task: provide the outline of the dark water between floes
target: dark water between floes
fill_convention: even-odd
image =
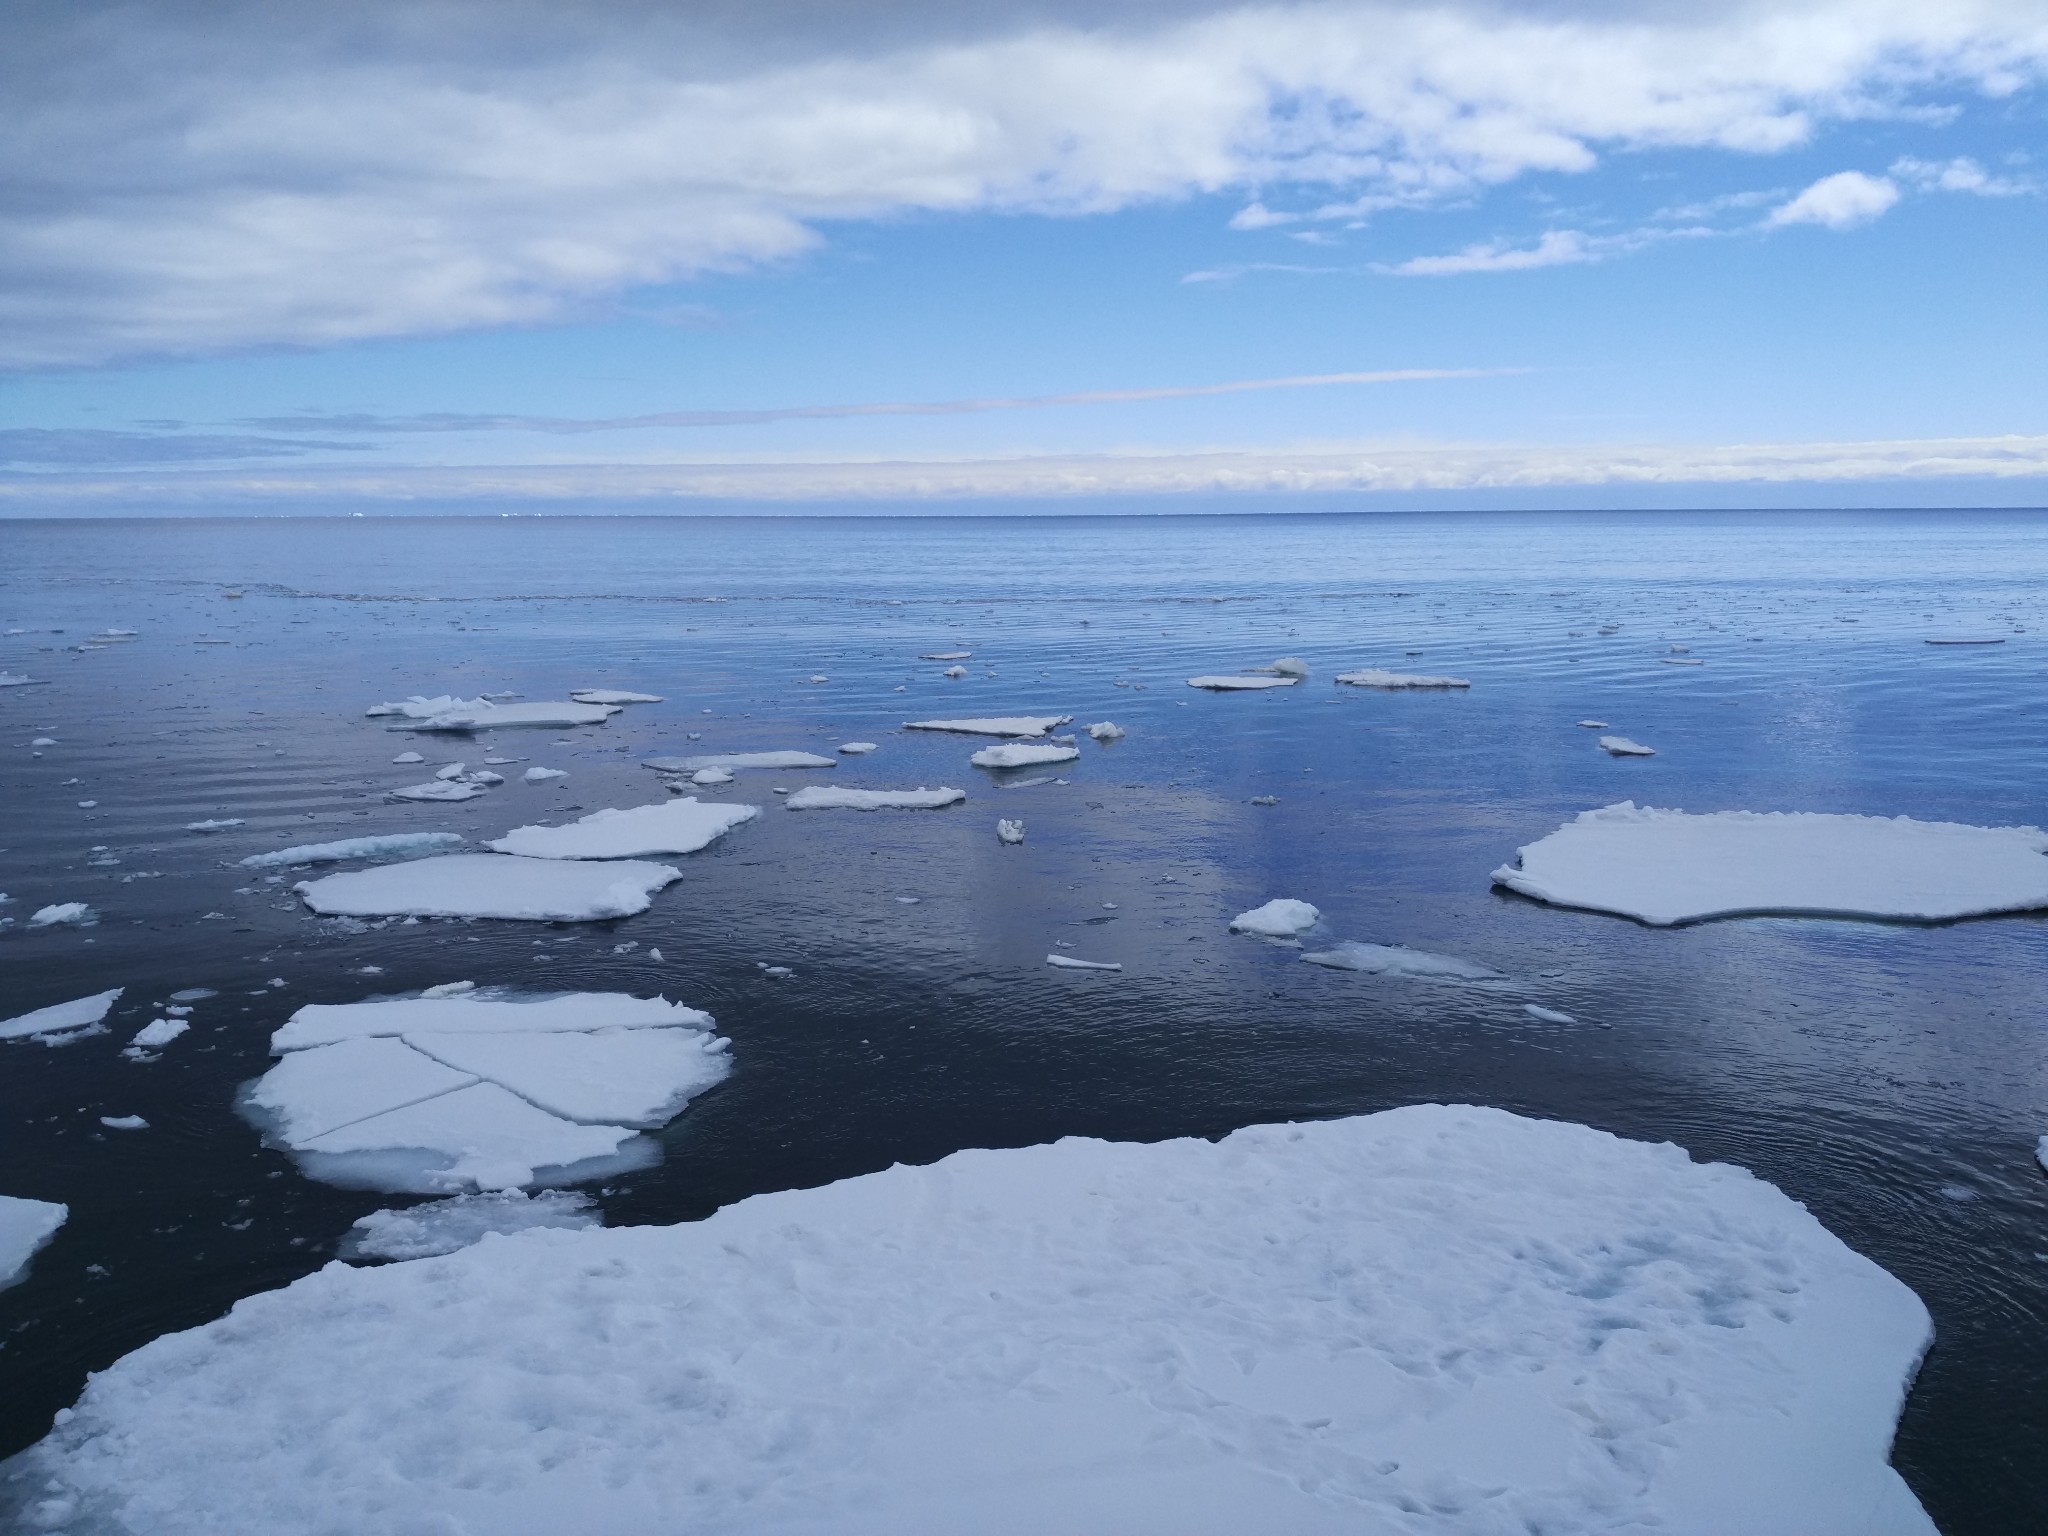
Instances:
[[[1901,1425],[1895,1461],[1948,1536],[2048,1530],[2048,1186],[2031,1152],[2048,1125],[2048,918],[2019,916],[1937,927],[1763,918],[1664,931],[1494,893],[1487,872],[1579,810],[1626,798],[1672,807],[1856,811],[1995,824],[2048,823],[2048,514],[1882,513],[841,520],[553,519],[0,523],[0,670],[50,680],[0,692],[0,969],[0,1017],[121,984],[112,1032],[62,1048],[0,1044],[0,1193],[68,1202],[71,1220],[0,1304],[0,1453],[35,1441],[93,1368],[326,1263],[353,1219],[393,1200],[308,1183],[230,1110],[235,1086],[265,1069],[267,1036],[294,1008],[462,980],[525,988],[657,991],[715,1014],[737,1070],[662,1133],[663,1163],[602,1186],[611,1225],[689,1220],[746,1195],[1069,1133],[1142,1140],[1433,1100],[1480,1102],[1680,1144],[1772,1179],[1927,1299],[1939,1333]],[[288,844],[407,829],[492,836],[522,822],[661,798],[646,754],[833,746],[856,737],[882,744],[830,777],[872,787],[960,784],[972,798],[951,812],[783,815],[768,789],[817,777],[749,774],[718,795],[767,806],[635,918],[608,924],[429,923],[345,933],[233,861]],[[425,776],[389,761],[411,747],[436,764],[484,749],[389,733],[363,709],[413,692],[553,697],[597,685],[665,694],[594,729],[497,733],[487,749],[571,772],[455,806],[388,803],[382,792]],[[1316,903],[1334,934],[1482,960],[1517,979],[1500,992],[1327,971],[1224,929],[1234,913],[1283,894]],[[904,719],[1011,712],[1118,721],[1129,737],[1074,764],[1067,783],[1008,789],[965,762],[975,740],[900,733]],[[171,991],[207,986],[189,1034],[145,1065],[118,1050]],[[1301,688],[1215,697],[1182,682],[1288,654],[1313,670]],[[1388,695],[1334,687],[1331,673],[1359,665],[1461,675],[1469,694]],[[27,912],[74,899],[100,910],[97,927],[25,932]],[[1581,717],[1656,747],[1654,759],[1608,759]],[[1043,959],[1061,941],[1123,973],[1056,972]],[[919,651],[972,650],[957,682]],[[1023,848],[998,846],[997,815],[1026,822]],[[105,1130],[99,1117],[134,1114],[148,1132]],[[1538,1023],[1530,1001],[1581,1021]]]

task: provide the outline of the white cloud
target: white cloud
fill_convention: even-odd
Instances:
[[[1941,163],[1912,157],[1902,157],[1889,168],[1889,175],[1919,191],[1964,193],[1989,197],[2006,197],[2024,195],[2037,190],[2035,183],[2019,179],[1993,176],[1973,159],[1961,156]]]
[[[14,11],[0,69],[10,130],[0,141],[0,365],[26,366],[431,332],[572,317],[634,288],[794,257],[816,243],[820,224],[917,210],[1085,213],[1227,189],[1269,197],[1290,186],[1335,209],[1429,204],[1536,171],[1583,171],[1614,150],[1686,147],[1761,154],[1806,141],[1820,122],[1925,107],[1928,97],[2007,92],[2048,76],[2048,0],[1713,0],[1651,7],[1568,0],[1510,10],[1483,0],[1332,0],[1233,6],[1208,0],[1052,0],[968,8],[926,0],[847,8],[771,0],[735,5],[546,6],[527,0],[266,0],[191,7],[79,1]]]
[[[1854,228],[1875,220],[1897,203],[1901,195],[1898,186],[1890,180],[1848,170],[1818,180],[1772,212],[1764,222],[1771,228],[1797,224],[1814,224],[1838,231]]]
[[[1454,254],[1418,257],[1380,268],[1389,274],[1407,276],[1441,276],[1526,270],[1551,266],[1591,262],[1601,258],[1601,252],[1578,231],[1547,231],[1533,246],[1514,247],[1501,240],[1472,245]]]

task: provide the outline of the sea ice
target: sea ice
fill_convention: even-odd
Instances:
[[[637,703],[663,702],[663,697],[646,693],[606,689],[573,690],[570,695],[571,700],[578,703],[596,705],[625,705]]]
[[[1273,937],[1292,937],[1310,929],[1321,919],[1318,909],[1305,901],[1277,897],[1254,909],[1240,914],[1229,923],[1230,931]]]
[[[947,678],[957,680],[965,678],[967,671],[965,667],[960,665],[955,665],[944,668],[941,675]]]
[[[306,1050],[348,1040],[421,1034],[590,1032],[600,1030],[673,1028],[708,1031],[714,1026],[710,1014],[659,997],[643,999],[617,993],[570,993],[539,997],[518,997],[430,988],[418,998],[395,998],[349,1004],[307,1004],[273,1034],[270,1049],[279,1054]]]
[[[418,721],[410,729],[437,732],[469,732],[505,727],[560,727],[599,724],[620,711],[617,705],[567,702],[537,702],[512,705],[484,704],[447,710]]]
[[[1300,679],[1292,676],[1205,675],[1187,679],[1188,686],[1213,691],[1233,691],[1265,689],[1298,685]]]
[[[25,1038],[99,1026],[125,989],[117,987],[95,995],[44,1007],[0,1022],[0,1040]]]
[[[601,809],[565,826],[523,826],[484,844],[500,853],[547,859],[605,860],[667,854],[685,854],[701,850],[734,827],[759,815],[757,806],[705,803],[691,797],[627,809]]]
[[[1647,756],[1656,755],[1655,750],[1626,737],[1616,736],[1603,736],[1598,738],[1597,745],[1603,750],[1614,756]]]
[[[1008,845],[1020,844],[1024,841],[1025,831],[1023,821],[1014,819],[997,819],[996,832],[999,842]]]
[[[59,926],[90,926],[98,921],[98,913],[90,906],[82,901],[48,905],[39,909],[27,919],[27,927],[32,928]]]
[[[327,916],[375,917],[382,916],[487,917],[544,921],[590,921],[634,915],[648,908],[653,894],[682,875],[670,865],[626,860],[590,863],[489,854],[444,855],[301,882],[295,887],[315,913]]]
[[[551,1114],[580,1123],[656,1127],[675,1117],[689,1100],[729,1076],[731,1067],[724,1040],[692,1028],[616,1028],[594,1032],[452,1033],[407,1033],[404,1043],[449,1067],[496,1083]]]
[[[735,774],[729,769],[720,767],[701,769],[690,775],[690,784],[702,787],[718,787],[734,782]]]
[[[959,661],[970,659],[973,653],[966,650],[957,650],[926,653],[921,653],[920,659],[939,661]]]
[[[1503,973],[1475,962],[1394,946],[1344,940],[1326,951],[1304,953],[1299,957],[1302,961],[1331,968],[1405,977],[1480,981],[1503,980]]]
[[[394,756],[391,760],[393,764],[405,765],[422,763],[425,759],[421,754],[415,751],[409,751]]]
[[[1064,715],[1055,717],[988,717],[928,720],[904,723],[904,729],[938,731],[1010,737],[1032,737],[1043,736],[1056,727],[1068,723],[1073,716]]]
[[[402,854],[420,853],[461,843],[462,835],[449,832],[419,832],[375,835],[295,846],[272,852],[252,855],[241,860],[241,866],[253,868],[273,868]]]
[[[522,776],[523,781],[529,783],[538,783],[569,776],[566,771],[536,766],[526,769]]]
[[[450,1254],[480,1242],[485,1236],[548,1228],[579,1230],[603,1225],[590,1196],[568,1191],[546,1190],[530,1194],[516,1189],[447,1198],[400,1210],[379,1210],[357,1220],[343,1239],[338,1255],[347,1260],[410,1260]]]
[[[136,1034],[130,1042],[131,1046],[146,1049],[159,1048],[172,1042],[191,1028],[185,1020],[174,1018],[161,1018],[151,1022]]]
[[[849,741],[840,745],[837,750],[840,754],[849,755],[864,755],[877,750],[877,744],[872,742],[858,741]]]
[[[788,796],[784,803],[789,810],[840,809],[870,810],[894,808],[939,808],[964,801],[967,797],[965,791],[955,788],[903,790],[866,790],[811,785]]]
[[[1308,666],[1302,659],[1295,657],[1280,657],[1270,664],[1268,670],[1277,675],[1305,679],[1309,674]]]
[[[0,687],[12,687],[32,685],[48,681],[34,679],[24,674],[15,674],[0,669]]]
[[[1564,1025],[1576,1023],[1575,1018],[1568,1013],[1531,1003],[1524,1005],[1523,1011],[1529,1016],[1542,1022]]]
[[[476,784],[437,778],[419,784],[397,788],[387,792],[390,798],[415,801],[458,802],[481,796],[486,792],[483,787]]]
[[[703,754],[681,757],[652,758],[644,760],[644,765],[659,772],[689,774],[705,769],[745,770],[760,769],[828,768],[837,766],[837,759],[799,751],[771,751],[749,753]]]
[[[1400,673],[1378,669],[1363,669],[1336,675],[1335,682],[1353,686],[1389,690],[1465,689],[1471,686],[1469,680],[1455,677]]]
[[[1734,811],[1698,815],[1624,802],[1581,814],[1551,834],[1519,850],[1518,862],[1493,871],[1493,882],[1551,904],[1617,913],[1657,927],[1731,915],[1776,914],[1934,921],[2048,908],[2048,835],[2035,827],[1988,827],[1857,815]]]
[[[1046,963],[1057,968],[1098,971],[1121,972],[1123,968],[1122,963],[1095,962],[1050,952],[1046,957]]]
[[[104,1127],[117,1130],[149,1130],[149,1124],[145,1118],[136,1115],[99,1117],[99,1123]]]
[[[1583,719],[1576,722],[1577,727],[1604,730],[1608,728],[1609,723],[1603,720]]]
[[[1112,722],[1103,721],[1089,725],[1086,729],[1091,739],[1105,743],[1123,739],[1127,733],[1122,727]]]
[[[1081,753],[1077,747],[1045,744],[1008,743],[978,750],[971,755],[970,762],[977,767],[1001,769],[1035,766],[1078,759]]]
[[[467,767],[466,763],[460,761],[447,764],[436,771],[434,777],[443,780],[455,780],[463,777]]]
[[[65,1204],[0,1195],[0,1290],[12,1285],[24,1278],[33,1256],[63,1224],[69,1215]]]
[[[333,1130],[446,1094],[479,1081],[479,1076],[449,1067],[394,1037],[364,1037],[289,1053],[246,1091],[242,1103],[284,1147],[298,1148]]]
[[[1673,1536],[1933,1536],[1934,1529],[1886,1458],[1898,1411],[1932,1330],[1919,1298],[1768,1183],[1676,1148],[1484,1108],[1415,1104],[1378,1114],[1141,1145],[1085,1141],[956,1155],[817,1188],[760,1195],[677,1226],[528,1231],[434,1259],[369,1269],[334,1264],[238,1303],[225,1318],[156,1339],[92,1376],[72,1413],[10,1470],[20,1495],[137,1532],[490,1531],[782,1530],[850,1536],[935,1532],[1422,1533],[1661,1531]]]
[[[395,716],[413,719],[425,719],[458,710],[491,708],[490,700],[483,698],[465,700],[451,695],[432,696],[412,696],[403,701],[379,704],[365,711],[367,717],[384,717]]]
[[[246,820],[240,818],[228,818],[206,820],[185,824],[185,830],[202,833],[208,833],[244,825]]]

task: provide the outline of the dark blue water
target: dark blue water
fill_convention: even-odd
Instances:
[[[0,933],[0,1017],[116,984],[130,988],[108,1034],[60,1049],[0,1044],[0,1192],[69,1202],[72,1219],[0,1305],[4,1451],[35,1440],[94,1367],[327,1262],[353,1218],[389,1201],[308,1183],[230,1111],[234,1086],[264,1070],[268,1034],[297,1006],[448,982],[662,992],[716,1014],[737,1071],[663,1133],[664,1162],[603,1187],[611,1224],[688,1220],[748,1194],[1068,1133],[1145,1139],[1452,1099],[1577,1120],[1752,1167],[1921,1292],[1939,1333],[1903,1420],[1895,1460],[1949,1536],[2048,1528],[2048,1187],[2031,1153],[2048,1124],[2048,922],[2030,915],[1935,927],[1766,918],[1661,931],[1495,893],[1487,872],[1579,810],[1624,798],[1687,809],[1834,809],[1999,824],[2048,822],[2048,516],[1944,513],[822,520],[552,519],[0,523],[0,630],[0,669],[51,681],[0,691],[0,886],[16,919],[50,901],[88,900],[104,917],[91,929]],[[492,835],[528,820],[661,798],[645,754],[832,746],[858,736],[883,745],[833,778],[877,786],[961,784],[970,802],[947,813],[783,815],[757,775],[721,793],[770,810],[704,855],[641,917],[605,925],[437,924],[343,932],[233,861],[287,844],[401,829]],[[553,697],[595,685],[665,694],[590,731],[501,733],[491,748],[572,771],[452,806],[390,804],[382,791],[424,776],[388,760],[413,745],[435,762],[480,751],[387,734],[362,709],[413,692]],[[1500,993],[1325,971],[1223,930],[1230,915],[1278,894],[1314,901],[1336,935],[1459,954],[1517,978]],[[900,733],[903,719],[1022,711],[1118,721],[1130,735],[1051,785],[1008,789],[965,763],[973,740]],[[204,986],[192,1033],[144,1066],[117,1049],[172,990]],[[1181,680],[1287,655],[1309,662],[1308,684],[1259,696],[1195,693]],[[1470,677],[1469,695],[1386,695],[1333,687],[1333,671],[1368,664]],[[1609,760],[1573,722],[1591,716],[1659,749],[1651,760]],[[1057,973],[1042,958],[1062,940],[1123,974]],[[919,651],[972,649],[959,682]],[[1022,849],[996,844],[997,815],[1027,822]],[[1583,1021],[1544,1025],[1521,1011],[1532,1000]],[[245,825],[203,837],[185,823],[232,816]],[[148,1118],[143,1134],[101,1128],[119,1114]],[[1676,643],[1705,665],[1662,665]]]

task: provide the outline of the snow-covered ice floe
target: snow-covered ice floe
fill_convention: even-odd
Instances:
[[[1270,675],[1259,676],[1241,675],[1204,675],[1187,679],[1187,686],[1212,691],[1229,691],[1252,690],[1297,686],[1301,679],[1294,676]]]
[[[222,819],[209,819],[186,824],[184,830],[201,833],[211,833],[245,825],[245,818],[224,818]]]
[[[652,1149],[626,1149],[638,1131],[667,1123],[695,1096],[729,1075],[727,1042],[715,1035],[709,1015],[659,998],[640,999],[621,994],[571,994],[528,1000],[466,993],[302,1008],[272,1038],[280,1062],[244,1091],[238,1104],[274,1143],[293,1153],[310,1177],[360,1187],[427,1193],[509,1188],[614,1170]]]
[[[24,674],[15,674],[0,669],[0,687],[13,687],[34,685],[47,682],[46,679],[35,679]]]
[[[1285,898],[1275,898],[1254,909],[1240,914],[1232,920],[1229,926],[1232,932],[1247,933],[1270,937],[1291,937],[1312,928],[1320,919],[1319,909],[1306,902]]]
[[[1013,819],[999,819],[996,823],[996,834],[1000,843],[1007,845],[1017,845],[1023,843],[1025,836],[1025,829],[1022,821]]]
[[[1598,747],[1613,756],[1649,756],[1656,755],[1655,749],[1648,747],[1629,738],[1609,735],[1598,738],[1597,743]]]
[[[1105,743],[1123,739],[1127,733],[1124,728],[1113,722],[1104,721],[1088,725],[1086,729],[1090,738],[1096,741]]]
[[[44,928],[56,926],[91,926],[98,922],[98,914],[94,908],[82,901],[46,905],[29,916],[25,925],[30,928]]]
[[[1046,955],[1046,963],[1057,968],[1078,970],[1120,972],[1124,969],[1121,963],[1090,961],[1053,952]]]
[[[850,741],[840,744],[836,749],[838,753],[845,755],[865,755],[876,751],[878,743],[859,741]]]
[[[63,1034],[71,1031],[88,1029],[100,1025],[125,988],[117,987],[98,994],[41,1008],[0,1022],[0,1040]]]
[[[971,755],[970,762],[975,766],[996,769],[1020,768],[1076,760],[1082,755],[1077,747],[1061,745],[1026,743],[1009,743],[980,749]]]
[[[854,809],[858,810],[940,808],[964,801],[967,797],[965,791],[949,787],[909,790],[868,790],[821,786],[810,786],[796,791],[784,801],[785,808],[791,810],[830,809]]]
[[[733,804],[709,804],[690,797],[626,809],[601,809],[565,826],[527,826],[516,828],[484,845],[500,853],[547,859],[604,860],[666,854],[684,854],[701,850],[736,826],[759,815],[758,807]]]
[[[1505,980],[1503,973],[1484,965],[1454,957],[1413,950],[1403,946],[1344,941],[1325,951],[1302,953],[1300,960],[1333,969],[1416,978],[1475,981]]]
[[[1466,689],[1471,686],[1469,680],[1456,677],[1401,673],[1378,669],[1362,669],[1335,675],[1335,681],[1346,685],[1387,690],[1441,690]]]
[[[252,855],[239,861],[243,867],[270,868],[396,855],[416,854],[460,844],[463,835],[449,832],[419,832],[365,836],[322,843],[299,845],[268,853]]]
[[[5,1289],[24,1278],[33,1255],[54,1235],[68,1217],[68,1208],[65,1204],[18,1197],[0,1195],[0,1289]]]
[[[389,798],[426,802],[459,802],[478,797],[485,793],[485,787],[479,784],[456,779],[437,778],[423,783],[397,788],[387,792]]]
[[[147,1025],[130,1040],[130,1051],[144,1051],[158,1049],[171,1043],[188,1031],[190,1026],[186,1020],[179,1018],[158,1018]]]
[[[1072,715],[1030,717],[981,717],[904,722],[904,729],[988,735],[1002,737],[1040,737],[1056,727],[1071,722]]]
[[[408,1260],[445,1255],[473,1245],[487,1236],[545,1228],[580,1230],[603,1225],[590,1197],[573,1191],[544,1190],[530,1194],[516,1189],[450,1197],[400,1210],[379,1210],[357,1220],[340,1244],[339,1255],[346,1259]]]
[[[648,909],[653,894],[682,876],[670,865],[627,860],[587,863],[558,859],[523,858],[499,854],[454,854],[301,881],[295,887],[312,910],[324,916],[403,916],[518,919],[542,921],[592,921],[633,915]]]
[[[663,697],[646,693],[607,689],[572,690],[570,697],[576,703],[598,705],[625,705],[639,703],[663,702]]]
[[[540,766],[528,767],[521,776],[525,783],[538,783],[568,777],[567,771]]]
[[[712,769],[722,770],[828,768],[837,766],[836,758],[799,751],[770,751],[747,753],[703,754],[680,757],[657,757],[643,760],[645,766],[664,773],[689,774]]]
[[[72,1413],[10,1469],[18,1496],[83,1529],[182,1532],[776,1530],[868,1536],[963,1532],[1493,1536],[1506,1531],[1660,1531],[1672,1536],[1933,1536],[1935,1529],[1885,1458],[1901,1403],[1932,1329],[1910,1289],[1831,1235],[1805,1207],[1741,1169],[1583,1127],[1468,1106],[1414,1105],[1366,1116],[1142,1145],[1071,1139],[1043,1147],[967,1151],[818,1188],[760,1195],[678,1226],[530,1231],[436,1258],[364,1270],[336,1264],[236,1305],[226,1318],[152,1341],[92,1377]]]
[[[1724,916],[1773,914],[1933,921],[2048,908],[2048,834],[2032,826],[1998,828],[1845,814],[1734,811],[1704,814],[1637,806],[1626,801],[1587,812],[1518,852],[1518,861],[1493,871],[1493,882],[1551,904],[1617,913],[1658,927]]]
[[[484,704],[480,707],[457,708],[417,720],[409,729],[434,732],[472,732],[504,727],[566,727],[603,723],[621,708],[615,705],[568,702],[537,702],[508,705]]]
[[[365,711],[367,717],[401,717],[413,719],[427,719],[441,714],[462,710],[491,708],[491,701],[483,698],[465,699],[450,695],[435,696],[412,696],[405,700],[379,704]]]
[[[967,650],[955,650],[924,653],[920,653],[920,659],[939,661],[958,661],[970,659],[973,653]]]

